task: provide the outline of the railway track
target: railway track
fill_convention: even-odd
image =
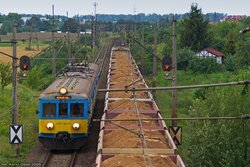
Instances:
[[[77,157],[78,152],[77,151],[71,152],[56,152],[50,151],[46,156],[42,164],[43,164],[42,167],[73,167],[75,164]]]
[[[38,143],[33,149],[31,153],[28,156],[27,162],[31,164],[39,164],[39,166],[76,166],[74,167],[83,166],[90,167],[95,166],[96,152],[98,138],[99,130],[99,122],[92,122],[89,136],[87,139],[87,145],[80,149],[77,153],[71,152],[50,152],[44,149],[42,145]],[[102,70],[101,68],[102,74],[100,79],[99,88],[106,89],[106,78],[109,61],[110,51],[112,46],[112,42],[109,42],[106,46],[102,47],[95,61],[99,65],[101,65]],[[101,118],[104,105],[104,93],[97,93],[96,105],[93,114],[93,118],[97,119]]]
[[[96,159],[96,166],[100,167],[125,166],[156,166],[183,167],[185,166],[181,158],[177,153],[177,149],[167,129],[167,127],[164,121],[158,119],[162,118],[159,109],[156,104],[151,93],[149,91],[137,92],[128,92],[107,92],[105,96],[105,104],[104,113],[101,120],[109,119],[109,121],[102,121],[100,127],[101,131],[100,131],[97,151],[98,155]],[[108,89],[119,88],[148,88],[128,48],[119,46],[113,48],[111,53],[108,76],[107,87]],[[130,119],[130,121],[112,121],[112,119]],[[142,120],[145,118],[156,118],[156,120],[148,121]]]

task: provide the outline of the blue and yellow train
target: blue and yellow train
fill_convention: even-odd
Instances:
[[[68,67],[66,71],[57,79],[40,95],[39,100],[39,140],[46,148],[56,150],[74,149],[78,149],[86,143],[87,137],[89,133],[89,127],[93,111],[95,101],[95,97],[97,93],[98,82],[100,77],[100,69],[98,65],[94,64],[81,64],[74,64]]]

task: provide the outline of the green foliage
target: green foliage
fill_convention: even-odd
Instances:
[[[11,83],[12,79],[12,74],[10,64],[6,64],[0,63],[0,82],[2,92],[4,88],[5,87],[9,84]]]
[[[209,93],[208,88],[201,88],[196,90],[195,89],[194,95],[195,99],[200,99],[205,100],[207,96],[208,91]]]
[[[218,121],[193,121],[189,123],[189,130],[193,132],[189,134],[188,138],[187,149],[189,150],[188,163],[191,166],[203,167],[205,166],[209,167],[224,166],[230,167],[239,166],[244,166],[246,163],[247,138],[248,134],[245,130],[250,127],[247,121],[242,121],[238,120],[226,121],[220,120]],[[250,106],[249,102],[250,98],[249,94],[242,96],[241,93],[242,88],[232,87],[228,88],[224,87],[224,88],[209,89],[209,90],[205,99],[197,99],[192,107],[189,112],[190,116],[197,117],[230,116],[236,116],[247,113]],[[194,127],[199,127],[194,130],[193,131]]]
[[[157,45],[157,54],[161,57],[167,56],[170,57],[170,54],[168,52],[168,47],[166,43],[161,43]]]
[[[188,48],[185,48],[177,50],[177,59],[178,65],[177,65],[179,70],[184,70],[186,71],[188,67],[190,62],[195,58],[195,52],[194,52]]]
[[[30,70],[27,74],[27,77],[25,81],[24,80],[24,84],[28,86],[33,89],[40,90],[44,89],[48,86],[51,81],[51,77],[46,72],[48,68],[49,67],[45,64],[38,66],[36,66]]]
[[[231,54],[229,55],[234,55],[236,51],[236,45],[235,36],[232,32],[230,33],[229,34],[225,42],[225,45],[223,51],[224,49],[224,54],[228,55]]]
[[[216,62],[215,58],[206,58],[208,57],[204,58],[196,57],[194,58],[190,61],[190,62],[188,67],[194,72],[196,72],[206,74],[218,71],[222,70],[221,69],[220,65],[217,63]]]
[[[246,34],[246,35],[244,34],[239,41],[237,45],[236,53],[237,61],[236,59],[237,63],[237,66],[240,68],[245,68],[250,66],[250,57],[249,46],[248,41],[250,40],[250,36]]]
[[[24,129],[24,133],[23,144],[20,145],[21,155],[19,158],[15,157],[15,150],[9,143],[9,126],[11,123],[12,118],[11,109],[11,90],[9,86],[1,93],[0,98],[0,109],[1,107],[0,114],[1,118],[0,123],[0,138],[1,142],[0,147],[0,159],[1,165],[6,166],[14,166],[9,164],[17,164],[22,163],[26,160],[25,156],[31,149],[37,139],[38,125],[38,115],[36,115],[34,111],[38,106],[38,99],[33,97],[34,93],[39,93],[31,90],[21,85],[20,84],[18,89],[19,97],[19,123],[23,125]],[[2,165],[6,163],[8,165]],[[19,165],[14,165],[17,166]]]
[[[78,28],[78,24],[79,25],[75,19],[70,18],[66,21],[65,21],[62,27],[62,31],[65,32],[70,31],[68,32],[76,33]]]
[[[193,50],[196,51],[200,51],[200,50],[209,46],[210,42],[210,38],[208,34],[208,27],[209,29],[208,21],[204,19],[203,15],[202,14],[202,10],[198,8],[198,5],[196,4],[192,4],[190,13],[189,13],[187,18],[184,19],[184,29],[179,33],[181,33],[181,37],[180,39],[182,48],[183,47],[189,47]]]
[[[225,61],[225,67],[227,71],[231,71],[232,72],[236,70],[237,69],[236,66],[237,68],[236,63],[236,58],[233,56],[229,54],[229,55],[226,56]]]

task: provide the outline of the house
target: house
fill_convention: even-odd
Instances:
[[[31,19],[33,17],[31,16],[25,16],[23,17],[20,18],[24,21],[25,24],[26,22],[26,21]]]
[[[221,22],[226,21],[239,21],[244,19],[248,17],[245,15],[225,15],[221,20]]]
[[[203,50],[198,53],[197,52],[197,56],[202,57],[214,57],[216,58],[216,62],[219,64],[221,64],[225,61],[224,60],[225,55],[221,52],[211,48],[207,48]]]

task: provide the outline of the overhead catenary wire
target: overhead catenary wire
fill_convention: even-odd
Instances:
[[[230,86],[235,85],[233,86],[240,85],[246,85],[250,84],[250,80],[245,80],[243,81],[232,82],[220,83],[207,84],[197,85],[188,85],[184,86],[168,87],[157,87],[151,88],[153,87],[145,88],[122,88],[104,89],[99,89],[98,92],[115,92],[126,91],[124,92],[131,91],[141,91],[158,90],[165,90],[182,89],[187,89],[200,88],[217,87],[226,86]]]
[[[248,114],[242,114],[244,115],[236,116],[232,116],[224,117],[226,116],[220,117],[195,117],[179,118],[141,118],[142,121],[153,121],[170,120],[187,121],[194,121],[215,120],[248,120],[250,119],[250,115]],[[94,122],[108,122],[125,121],[137,121],[137,119],[93,119]]]
[[[145,150],[146,149],[148,149],[148,147],[145,137],[144,129],[143,128],[142,121],[140,116],[138,104],[136,100],[136,92],[133,92],[133,99],[135,108],[135,112],[137,117],[137,120],[139,124],[139,127],[141,135],[139,136],[141,139],[142,145],[142,149],[144,157],[145,162],[146,161],[146,157],[147,158],[149,166],[152,167],[152,161],[150,157],[151,156],[146,155]],[[135,70],[135,68],[136,67],[132,66],[130,75],[132,78],[132,84],[135,85],[133,74]],[[130,56],[129,58],[130,64],[133,64],[132,60],[130,57],[133,57],[132,56],[130,52],[129,56]]]

